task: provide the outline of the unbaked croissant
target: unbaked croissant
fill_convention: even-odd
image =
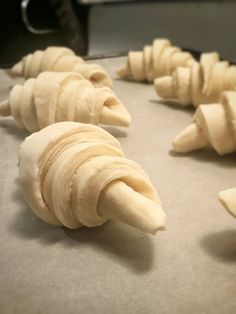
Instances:
[[[208,146],[214,147],[218,154],[223,155],[236,151],[236,91],[228,91],[223,93],[219,103],[204,105],[200,105],[196,111],[192,123],[174,140],[173,147],[175,151],[186,153],[192,151]]]
[[[130,115],[123,105],[115,95],[113,91],[108,87],[95,88],[90,82],[77,73],[69,72],[42,72],[36,79],[32,78],[25,81],[24,85],[15,85],[10,92],[9,99],[0,104],[0,115],[5,116],[12,114],[18,124],[32,133],[47,126],[56,122],[65,121],[75,121],[96,124],[101,123],[122,126],[128,126],[130,122]]]
[[[49,224],[61,225],[74,229],[84,226],[92,227],[101,225],[109,219],[121,221],[146,232],[155,234],[157,231],[165,229],[165,215],[158,196],[149,178],[138,164],[125,158],[118,141],[110,134],[97,126],[72,122],[62,122],[51,125],[25,139],[20,149],[19,170],[19,183],[26,200],[36,215]]]
[[[201,55],[200,62],[194,62],[190,68],[178,67],[172,75],[155,79],[154,86],[159,97],[177,99],[184,106],[192,105],[196,107],[200,104],[218,102],[223,91],[230,90],[234,90],[236,86],[236,66],[230,66],[228,61],[220,61],[218,53],[212,52],[214,53],[204,53]]]
[[[172,46],[171,42],[167,39],[155,39],[152,44],[152,46],[144,46],[143,51],[130,51],[128,55],[128,59],[126,65],[117,71],[117,73],[121,78],[125,78],[132,79],[136,81],[145,81],[152,82],[156,78],[164,76],[169,75],[179,66],[185,66],[189,67],[195,62],[191,54],[187,52],[183,52],[179,47]]]
[[[40,73],[45,71],[66,72],[76,72],[80,74],[85,78],[91,81],[94,86],[98,87],[105,86],[112,87],[112,81],[110,77],[103,67],[97,64],[91,64],[85,63],[83,59],[75,54],[71,49],[63,47],[49,47],[43,51],[41,50],[37,50],[33,53],[27,55],[20,61],[12,67],[11,71],[13,75],[22,76],[26,78],[36,77]]]

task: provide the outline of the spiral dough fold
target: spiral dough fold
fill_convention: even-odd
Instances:
[[[202,104],[217,102],[219,102],[222,92],[229,90],[234,90],[236,86],[236,66],[230,66],[228,61],[220,61],[218,53],[212,52],[214,53],[204,53],[201,55],[200,62],[195,62],[190,68],[178,67],[172,75],[156,79],[154,83],[155,88],[158,95],[163,98],[173,98],[178,99],[180,103],[184,106],[192,105],[196,107]]]
[[[174,142],[174,150],[181,152],[188,152],[199,149],[206,146],[210,146],[215,149],[218,154],[223,155],[236,151],[236,92],[234,91],[223,92],[220,103],[215,103],[208,105],[200,105],[196,111],[191,125],[178,135]]]
[[[56,225],[62,225],[73,229],[78,228],[84,225],[90,227],[101,225],[108,219],[98,212],[98,206],[101,195],[108,187],[115,185],[118,181],[123,183],[132,189],[134,194],[142,195],[160,207],[160,201],[155,190],[148,177],[139,165],[132,161],[125,158],[118,141],[108,133],[102,129],[96,126],[70,122],[61,122],[50,126],[28,137],[22,145],[20,152],[19,175],[19,183],[26,200],[34,212],[43,220],[48,223]],[[165,216],[160,208],[159,213],[164,220]],[[117,196],[122,199],[122,194]],[[121,212],[125,210],[120,208]]]
[[[143,51],[129,51],[128,57],[127,64],[117,71],[117,74],[122,78],[132,79],[136,81],[145,81],[152,82],[156,78],[164,76],[169,75],[179,66],[189,67],[195,62],[191,54],[187,52],[183,52],[179,47],[172,46],[171,42],[167,39],[155,39],[152,44],[152,46],[144,46]]]
[[[25,81],[24,85],[18,85],[14,86],[9,95],[9,100],[0,104],[0,115],[8,115],[12,114],[18,124],[32,133],[47,126],[56,122],[65,121],[75,121],[96,124],[101,123],[124,126],[128,126],[130,122],[130,115],[111,89],[107,87],[96,88],[87,80],[77,73],[69,72],[42,72],[36,79],[32,78]]]
[[[107,86],[111,88],[112,86],[112,81],[110,77],[103,67],[97,64],[85,63],[83,59],[75,54],[71,49],[63,47],[49,47],[44,50],[37,50],[33,53],[29,54],[24,57],[16,64],[12,67],[11,71],[13,75],[18,75],[27,78],[37,77],[39,73],[46,71],[61,72],[76,72],[80,74],[85,78],[91,81],[95,87]]]

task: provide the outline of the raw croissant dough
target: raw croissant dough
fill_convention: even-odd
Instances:
[[[129,51],[128,57],[127,64],[117,71],[117,73],[121,78],[125,78],[132,79],[136,81],[144,81],[153,82],[154,79],[163,76],[169,75],[179,66],[185,66],[189,67],[195,62],[191,54],[187,52],[183,52],[179,47],[172,46],[171,42],[167,39],[155,39],[152,44],[152,46],[144,46],[143,51]]]
[[[212,52],[214,53],[204,53],[201,55],[200,62],[195,62],[191,67],[187,68],[179,67],[172,75],[156,79],[154,83],[154,86],[158,95],[164,98],[173,98],[178,99],[183,106],[193,105],[196,107],[200,104],[204,104],[216,102],[219,102],[222,92],[228,90],[234,90],[236,86],[236,66],[230,66],[227,61],[220,61],[218,53]]]
[[[12,114],[16,121],[23,127],[32,133],[47,126],[56,122],[65,121],[76,121],[95,124],[102,123],[123,126],[128,126],[130,122],[130,115],[111,89],[107,87],[95,88],[89,81],[84,79],[81,75],[71,72],[43,72],[35,79],[31,78],[22,85],[17,85],[10,91],[9,100],[0,103],[0,115],[6,116]]]
[[[224,155],[236,151],[236,91],[227,91],[222,94],[221,103],[217,103],[208,105],[200,105],[195,113],[192,124],[188,127],[174,140],[173,147],[175,151],[182,152],[189,152],[209,145],[215,149],[219,155]]]
[[[229,189],[219,192],[218,197],[219,195],[219,199],[224,207],[228,210],[229,213],[236,218],[236,187],[234,188]]]
[[[49,47],[43,51],[41,50],[36,50],[33,54],[29,54],[22,58],[22,60],[15,64],[11,70],[12,74],[22,76],[26,78],[36,77],[40,73],[45,71],[62,72],[76,72],[80,74],[85,78],[91,81],[94,86],[98,87],[105,86],[112,87],[112,80],[108,74],[100,65],[96,64],[89,64],[85,63],[83,59],[75,54],[71,49],[63,47]]]
[[[118,141],[108,133],[97,126],[72,122],[60,122],[52,125],[28,137],[21,146],[19,165],[19,183],[26,200],[34,212],[45,222],[56,225],[62,225],[74,229],[83,226],[94,227],[102,224],[109,219],[118,220],[131,225],[145,232],[154,233],[165,228],[165,214],[162,209],[160,201],[156,192],[148,177],[139,165],[132,161],[125,158]]]

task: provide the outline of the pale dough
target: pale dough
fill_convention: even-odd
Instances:
[[[110,77],[103,67],[97,64],[91,64],[85,63],[83,59],[75,54],[71,49],[63,47],[47,47],[44,51],[40,50],[36,50],[34,53],[26,55],[25,57],[12,67],[11,71],[13,75],[22,76],[26,78],[36,77],[40,73],[45,71],[66,72],[76,72],[80,74],[85,78],[91,81],[95,87],[107,86],[112,88],[112,81]]]
[[[174,150],[185,153],[199,149],[206,146],[210,146],[216,150],[218,154],[223,155],[236,151],[236,91],[227,91],[222,94],[220,103],[207,104],[199,106],[194,116],[192,124],[179,134],[174,141],[173,146]]]
[[[202,54],[199,62],[195,62],[189,67],[178,67],[173,74],[162,78],[157,78],[154,82],[154,86],[157,93],[160,97],[167,99],[178,99],[180,103],[184,106],[192,105],[197,107],[201,104],[219,102],[222,92],[228,90],[234,90],[236,86],[236,66],[230,66],[227,61],[220,61],[218,53],[214,52],[212,53],[204,53]]]
[[[6,116],[12,114],[17,123],[32,133],[36,131],[56,122],[65,121],[75,121],[96,124],[101,123],[122,126],[129,126],[131,118],[127,110],[109,87],[104,87],[96,88],[87,80],[83,78],[80,74],[71,72],[43,72],[36,78],[29,79],[22,85],[16,85],[10,92],[9,99],[0,104],[0,115]]]
[[[230,214],[236,218],[236,187],[234,188],[229,189],[219,192],[218,195],[219,199],[222,204],[227,210]]]
[[[155,234],[159,230],[164,230],[166,217],[156,191],[148,177],[139,165],[125,157],[117,140],[107,132],[97,126],[72,122],[61,122],[49,126],[27,138],[21,146],[19,162],[19,183],[25,198],[32,210],[45,222],[56,225],[62,225],[74,229],[83,226],[91,227],[100,225],[109,219],[118,220],[131,225],[143,231]]]
[[[152,46],[144,46],[143,51],[130,51],[128,55],[127,63],[122,68],[117,71],[117,73],[121,78],[132,79],[136,81],[145,81],[152,82],[156,78],[164,76],[169,75],[179,66],[184,66],[189,67],[195,62],[191,54],[187,52],[183,52],[179,47],[172,46],[171,42],[167,39],[155,39],[152,44]]]

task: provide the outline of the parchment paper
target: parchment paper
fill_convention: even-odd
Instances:
[[[236,221],[223,208],[218,201],[216,192],[236,185],[236,154],[220,157],[213,151],[201,151],[182,156],[175,155],[170,151],[172,139],[191,121],[193,110],[184,110],[176,105],[164,104],[156,95],[152,85],[134,83],[115,80],[115,90],[133,116],[132,126],[128,129],[110,127],[106,129],[119,138],[127,157],[141,164],[151,178],[158,191],[168,218],[167,231],[152,237],[120,223],[109,222],[102,227],[72,231],[64,228],[53,227],[42,222],[33,214],[24,201],[15,181],[17,174],[17,162],[18,148],[27,133],[19,129],[11,118],[0,118],[0,313],[6,314],[11,313],[81,313],[112,314],[131,313],[139,314],[170,313],[198,313],[231,314],[236,312]],[[13,81],[2,71],[0,75],[0,100],[5,98]],[[102,60],[101,62],[115,79],[115,71],[124,60],[124,58]]]

